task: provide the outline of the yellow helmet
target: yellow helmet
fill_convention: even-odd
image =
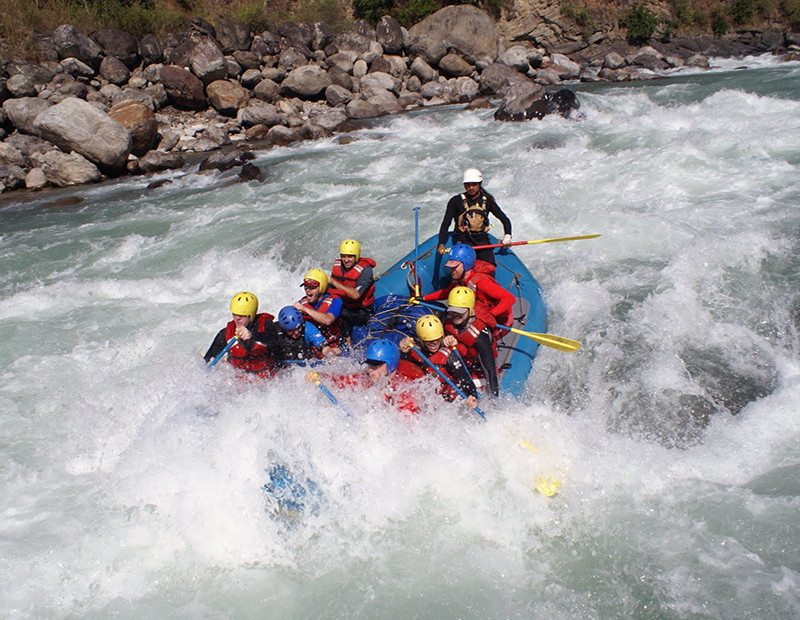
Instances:
[[[448,297],[448,308],[467,308],[471,316],[474,312],[474,308],[476,299],[474,291],[470,288],[465,286],[459,286],[452,289]]]
[[[325,273],[319,269],[313,268],[308,270],[304,276],[304,280],[303,285],[305,285],[307,281],[313,281],[318,283],[320,288],[320,292],[323,293],[327,290],[328,286],[328,279]]]
[[[251,321],[254,320],[258,309],[258,299],[253,293],[244,291],[246,292],[240,292],[234,295],[231,301],[230,310],[233,314],[245,316],[245,315],[250,317]]]
[[[432,341],[443,337],[444,335],[443,325],[438,317],[431,314],[420,317],[416,322],[416,336],[422,341]]]
[[[357,240],[351,239],[346,239],[340,244],[339,253],[345,255],[355,255],[357,261],[360,260],[361,248],[360,244]]]

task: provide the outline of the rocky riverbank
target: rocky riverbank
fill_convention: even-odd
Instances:
[[[574,114],[580,103],[568,93],[549,95],[545,88],[576,81],[622,81],[651,79],[680,66],[708,67],[708,57],[773,52],[797,59],[792,47],[800,42],[799,35],[748,31],[721,39],[695,38],[632,48],[619,39],[547,50],[530,41],[507,42],[487,15],[471,5],[445,7],[407,31],[390,17],[382,18],[375,29],[360,21],[353,32],[335,35],[325,24],[302,25],[288,24],[256,34],[242,24],[222,20],[215,26],[197,18],[189,20],[182,31],[159,40],[150,34],[139,40],[119,30],[100,30],[88,36],[68,24],[35,39],[36,60],[15,60],[0,66],[0,191],[79,185],[125,174],[146,174],[185,166],[189,154],[224,150],[205,159],[200,169],[228,169],[241,165],[240,177],[247,180],[262,179],[261,171],[248,161],[245,145],[276,146],[325,137],[351,129],[356,121],[397,113],[411,108],[457,103],[496,108],[495,119],[519,122],[551,113]]]

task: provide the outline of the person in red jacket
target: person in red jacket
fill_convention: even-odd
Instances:
[[[513,306],[516,301],[516,297],[502,286],[489,274],[483,270],[484,261],[477,261],[475,252],[469,245],[459,244],[452,247],[450,251],[450,259],[445,266],[451,269],[452,281],[450,285],[444,289],[425,295],[422,299],[427,301],[434,300],[445,300],[453,289],[458,286],[467,286],[475,292],[476,298],[476,304],[486,307],[496,321],[509,327],[513,325]]]
[[[340,317],[342,306],[342,300],[327,293],[328,285],[327,275],[321,269],[311,269],[306,272],[302,285],[306,295],[292,306],[303,313],[305,320],[315,325],[325,337],[329,346],[337,350],[336,355],[343,344],[340,331]]]
[[[340,334],[348,346],[350,345],[353,326],[365,326],[374,312],[375,288],[373,270],[377,263],[372,259],[361,256],[361,244],[355,239],[346,239],[340,245],[339,251],[340,257],[335,260],[329,281],[330,294],[342,296],[342,309],[340,315]]]
[[[421,317],[416,321],[415,330],[419,345],[416,345],[411,337],[406,338],[400,342],[399,346],[401,353],[407,356],[409,360],[417,364],[424,372],[437,375],[442,383],[440,394],[449,402],[455,401],[458,396],[457,392],[428,365],[421,357],[423,355],[442,372],[445,377],[451,381],[467,396],[465,403],[469,408],[475,408],[478,404],[476,387],[458,352],[454,351],[455,343],[450,346],[444,344],[445,337],[443,325],[437,316],[430,314]]]
[[[221,353],[232,338],[237,337],[239,341],[228,350],[228,362],[238,369],[261,376],[272,376],[276,368],[270,350],[274,347],[277,336],[277,329],[273,323],[274,316],[267,313],[258,314],[258,299],[253,293],[242,291],[233,296],[230,306],[232,319],[227,326],[219,331],[204,357],[206,362],[213,360]]]
[[[497,324],[494,318],[490,313],[476,305],[475,293],[469,288],[461,286],[453,289],[448,296],[447,316],[444,324],[445,342],[457,348],[469,370],[484,377],[489,391],[494,397],[499,395],[499,383],[496,366],[496,348],[493,338],[493,332]]]
[[[348,375],[328,376],[332,384],[339,388],[375,388],[381,391],[386,401],[407,414],[417,414],[420,410],[416,397],[409,384],[425,375],[419,367],[406,360],[401,359],[400,351],[396,343],[386,339],[380,339],[371,343],[367,349],[364,363],[368,366],[367,371]],[[309,370],[306,374],[306,381],[313,382],[316,378],[316,372]]]

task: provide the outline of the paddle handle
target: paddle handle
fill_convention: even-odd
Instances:
[[[589,234],[591,235],[574,236],[570,237],[544,239],[536,240],[513,242],[507,246],[503,246],[503,243],[496,244],[473,246],[474,250],[499,248],[504,247],[537,244],[552,242],[557,242],[590,239],[596,238],[601,236],[601,234]]]
[[[225,356],[232,347],[238,342],[238,337],[233,337],[235,338],[230,339],[222,351],[210,362],[209,361],[208,367],[212,367],[221,359]]]

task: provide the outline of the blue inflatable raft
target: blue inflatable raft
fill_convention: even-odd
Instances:
[[[416,274],[420,282],[420,294],[425,295],[446,287],[450,282],[450,270],[444,266],[448,259],[448,254],[441,256],[435,251],[439,241],[433,236],[414,249],[376,279],[376,313],[367,326],[354,328],[353,341],[357,344],[366,344],[373,339],[388,338],[398,342],[406,335],[413,335],[416,319],[431,310],[407,304],[408,296],[414,293],[412,267],[416,260]],[[497,268],[494,276],[498,283],[518,297],[513,309],[515,329],[539,333],[546,333],[546,309],[540,285],[517,255],[509,249],[496,249],[495,253]],[[497,368],[500,376],[500,393],[521,396],[539,345],[529,338],[509,332],[498,342]],[[493,237],[490,243],[499,243]]]

